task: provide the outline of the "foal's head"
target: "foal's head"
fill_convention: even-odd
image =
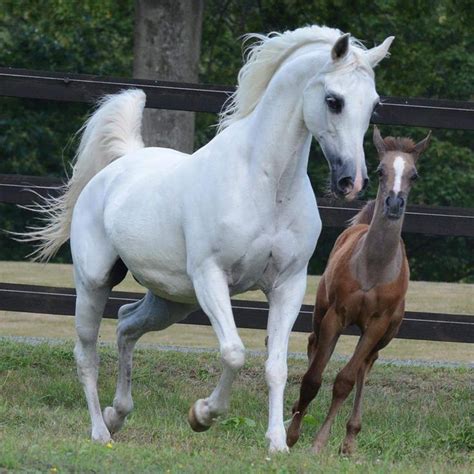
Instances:
[[[378,128],[374,126],[373,140],[379,156],[380,162],[377,171],[379,178],[379,198],[383,198],[384,206],[383,212],[385,216],[390,219],[395,220],[399,219],[404,213],[406,201],[412,185],[418,177],[416,167],[416,163],[420,155],[428,148],[430,142],[431,130],[428,134],[425,139],[416,144],[411,138],[387,137],[383,139]]]

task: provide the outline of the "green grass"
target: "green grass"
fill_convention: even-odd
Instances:
[[[364,406],[363,429],[359,437],[359,451],[352,459],[344,459],[337,454],[350,408],[348,400],[337,419],[328,449],[318,458],[309,453],[312,436],[326,413],[331,392],[330,384],[341,364],[331,363],[319,399],[311,406],[309,418],[300,441],[290,454],[268,457],[264,437],[267,419],[267,398],[262,358],[250,357],[235,384],[230,413],[206,433],[193,433],[187,425],[186,416],[189,406],[198,398],[207,396],[216,384],[220,371],[220,363],[216,354],[190,354],[141,350],[136,351],[133,385],[135,409],[124,428],[117,436],[111,449],[88,442],[89,420],[82,391],[76,377],[71,343],[55,346],[22,344],[2,340],[0,344],[0,471],[45,472],[217,472],[221,473],[262,472],[276,473],[303,472],[345,473],[472,472],[474,436],[469,417],[472,412],[471,374],[468,369],[455,369],[376,366],[369,379]],[[116,374],[116,355],[113,349],[101,349],[100,393],[102,405],[109,404],[113,397]],[[298,390],[300,378],[305,368],[304,361],[290,360],[286,407],[287,417]]]

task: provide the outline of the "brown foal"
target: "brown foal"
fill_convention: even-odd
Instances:
[[[382,138],[378,129],[374,126],[374,143],[379,155],[379,186],[376,200],[368,203],[353,220],[350,227],[339,236],[330,255],[328,264],[319,284],[313,320],[313,333],[309,336],[308,347],[309,368],[303,377],[299,399],[293,407],[293,417],[287,433],[287,442],[290,447],[295,444],[299,437],[303,418],[309,404],[316,397],[321,385],[323,372],[332,354],[339,336],[348,325],[355,324],[361,329],[361,336],[353,355],[347,364],[338,374],[334,382],[332,401],[328,414],[313,443],[313,450],[316,454],[326,445],[334,419],[342,404],[356,384],[356,391],[353,410],[347,425],[347,431],[341,450],[342,454],[351,454],[355,448],[355,439],[361,428],[361,402],[366,377],[378,355],[378,351],[387,345],[397,333],[404,314],[405,299],[409,278],[409,268],[401,235],[405,206],[410,189],[417,176],[415,165],[420,154],[428,147],[431,133],[416,145],[411,139],[390,137]]]

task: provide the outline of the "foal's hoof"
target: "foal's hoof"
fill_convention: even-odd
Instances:
[[[291,448],[298,440],[300,436],[301,432],[301,420],[302,420],[300,412],[293,408],[293,416],[290,424],[287,430],[286,443]]]
[[[300,434],[299,430],[296,431],[288,430],[286,441],[287,444],[290,448],[294,446],[298,440],[300,435]]]
[[[340,448],[339,453],[341,455],[345,457],[348,457],[352,456],[355,452],[355,448],[354,444],[352,444],[344,442]]]
[[[205,425],[199,421],[196,415],[195,408],[195,404],[193,404],[190,409],[188,413],[188,421],[193,431],[198,432],[202,432],[207,431],[210,427],[210,425]]]

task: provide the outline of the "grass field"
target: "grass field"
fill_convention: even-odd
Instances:
[[[208,395],[217,382],[220,366],[217,354],[189,354],[138,349],[135,357],[134,384],[135,410],[111,447],[95,445],[88,440],[89,420],[84,399],[75,371],[71,342],[56,346],[23,344],[4,341],[0,345],[0,472],[101,472],[284,473],[412,473],[473,472],[474,432],[469,417],[472,416],[472,374],[465,368],[454,369],[384,366],[375,367],[368,382],[364,410],[363,429],[360,435],[358,453],[351,459],[341,458],[337,453],[351,405],[348,399],[336,422],[328,449],[316,458],[308,452],[315,430],[321,423],[329,404],[330,384],[340,364],[330,363],[319,399],[311,406],[302,437],[290,454],[268,457],[264,438],[267,416],[267,398],[261,357],[249,357],[235,384],[230,412],[206,433],[192,433],[186,422],[187,409],[196,399]],[[116,372],[116,352],[103,347],[100,383],[101,402],[109,404],[113,397]],[[292,359],[289,365],[289,381],[286,396],[286,417],[296,396],[305,362]]]
[[[441,283],[411,282],[407,298],[407,309],[414,311],[430,311],[444,313],[474,314],[474,285]],[[72,340],[75,336],[74,319],[69,317],[26,313],[0,312],[0,335],[46,337]],[[395,339],[381,354],[382,358],[414,359],[469,363],[474,362],[474,348],[472,344],[447,343]],[[16,283],[69,287],[73,287],[72,269],[71,265],[51,264],[46,265],[23,262],[0,262],[0,281]],[[162,332],[146,334],[139,342],[153,344],[217,348],[217,341],[211,327],[175,325]],[[264,350],[265,331],[240,329],[240,333],[246,347],[250,349]],[[347,356],[351,354],[357,341],[353,336],[342,336],[336,348],[336,353]],[[102,341],[114,342],[116,322],[112,320],[103,320],[100,335]],[[292,333],[289,349],[294,352],[305,352],[306,348],[307,334]],[[313,305],[318,277],[309,276],[305,303]],[[116,289],[124,291],[144,291],[129,275]],[[245,299],[263,299],[261,292],[250,292],[239,297]]]

